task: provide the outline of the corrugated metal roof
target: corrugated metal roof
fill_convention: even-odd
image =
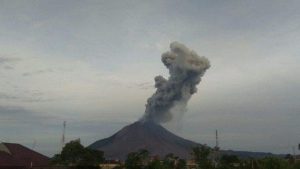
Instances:
[[[0,151],[5,152],[9,154],[11,154],[11,152],[9,150],[5,145],[5,143],[4,145],[1,141],[0,146]]]
[[[35,166],[47,166],[49,163],[49,158],[45,156],[26,147],[19,144],[11,143],[2,143],[2,149],[5,151],[0,151],[0,166],[28,166],[26,167]],[[7,149],[9,152],[11,153],[7,153]]]

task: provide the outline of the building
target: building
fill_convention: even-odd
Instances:
[[[16,168],[40,168],[44,166],[48,166],[49,162],[49,158],[24,146],[19,144],[13,143],[1,143],[0,141],[0,168],[9,168],[13,167]]]

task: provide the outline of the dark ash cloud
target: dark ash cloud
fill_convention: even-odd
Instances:
[[[156,91],[147,101],[145,113],[142,119],[144,121],[153,121],[159,123],[163,123],[172,120],[173,111],[185,112],[187,103],[193,94],[197,92],[196,86],[200,83],[202,77],[206,71],[210,66],[209,60],[205,57],[201,57],[194,51],[189,49],[184,45],[177,42],[174,42],[169,45],[171,50],[163,54],[162,55],[162,61],[169,70],[170,77],[167,79],[161,76],[155,76],[155,83]]]

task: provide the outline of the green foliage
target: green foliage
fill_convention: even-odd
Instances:
[[[291,165],[291,169],[300,169],[300,162],[299,162],[297,163],[295,163],[292,167]]]
[[[300,169],[300,162],[296,163],[295,160],[289,160],[289,158],[269,157],[258,159],[248,158],[250,159],[239,159],[238,156],[232,155],[228,155],[224,154],[218,162],[218,165],[213,165],[212,152],[210,148],[206,146],[199,146],[201,147],[196,147],[192,149],[192,155],[194,160],[197,165],[197,169]],[[129,153],[125,162],[125,168],[128,169],[188,169],[187,164],[185,160],[178,157],[171,153],[166,155],[162,160],[156,159],[150,159],[148,150],[139,150],[141,151]]]
[[[77,166],[94,166],[98,165],[102,162],[104,161],[103,152],[89,149],[82,146],[79,140],[74,140],[76,141],[71,141],[64,146],[60,154],[56,154],[52,159],[52,164],[57,165]]]
[[[124,169],[124,167],[122,166],[117,166],[112,169]]]
[[[175,154],[169,153],[171,154],[167,154],[164,159],[162,165],[164,169],[185,169],[186,167],[186,161],[183,159],[178,159],[180,158],[174,155]]]
[[[149,157],[149,152],[145,150],[139,150],[141,151],[129,153],[125,162],[125,168],[128,169],[186,169],[186,162],[184,159],[180,159],[176,156],[173,154],[169,154],[165,156],[163,160],[156,159],[152,159],[152,161]]]
[[[226,154],[222,156],[220,160],[221,163],[228,164],[239,163],[239,158],[235,155],[226,155]]]
[[[144,168],[145,164],[148,162],[149,158],[149,152],[146,150],[138,150],[140,151],[136,152],[129,153],[125,162],[125,165],[126,169],[140,169]]]
[[[182,159],[179,159],[176,166],[176,169],[186,169],[187,167],[187,165],[186,160]]]
[[[237,166],[235,165],[240,166],[240,162],[239,158],[235,155],[226,155],[226,154],[222,156],[220,160],[217,168],[222,169],[228,169],[236,167]]]
[[[251,158],[249,159],[245,159],[241,160],[235,157],[230,157],[226,155],[225,155],[221,158],[220,163],[216,169],[300,169],[300,164],[294,163],[295,162],[290,163],[288,159],[285,159],[277,157],[267,157],[260,159],[255,159]],[[232,165],[235,164],[237,165]]]
[[[156,159],[150,162],[149,163],[147,167],[145,168],[150,169],[166,169],[163,164],[162,164],[160,160]]]
[[[179,157],[174,156],[174,154],[170,153],[171,154],[167,154],[164,159],[163,162],[163,166],[164,164],[165,168],[171,169],[175,168],[176,162],[178,158]]]
[[[195,161],[200,169],[212,169],[213,167],[212,162],[209,158],[210,152],[211,154],[211,149],[207,146],[205,145],[201,145],[203,146],[193,148],[192,151],[192,155]]]
[[[271,157],[267,157],[263,159],[262,159],[259,161],[260,167],[264,168],[268,169],[266,168],[277,169],[284,169],[288,167],[288,162],[283,159],[279,158]]]

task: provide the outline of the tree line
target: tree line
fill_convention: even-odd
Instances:
[[[136,152],[132,152],[128,154],[126,159],[123,164],[121,163],[113,169],[192,169],[190,168],[197,169],[300,169],[300,162],[296,162],[293,156],[288,155],[284,158],[274,157],[268,157],[257,159],[252,158],[242,159],[235,155],[221,154],[223,155],[216,156],[215,151],[208,146],[202,145],[203,146],[196,147],[191,150],[191,154],[192,160],[188,161],[182,159],[171,153],[162,158],[150,156],[149,151],[145,150],[140,150]],[[53,166],[60,166],[84,168],[100,168],[100,164],[105,163],[104,153],[103,152],[86,148],[82,145],[79,140],[74,140],[76,141],[71,141],[64,146],[60,154],[55,154],[51,161]]]

